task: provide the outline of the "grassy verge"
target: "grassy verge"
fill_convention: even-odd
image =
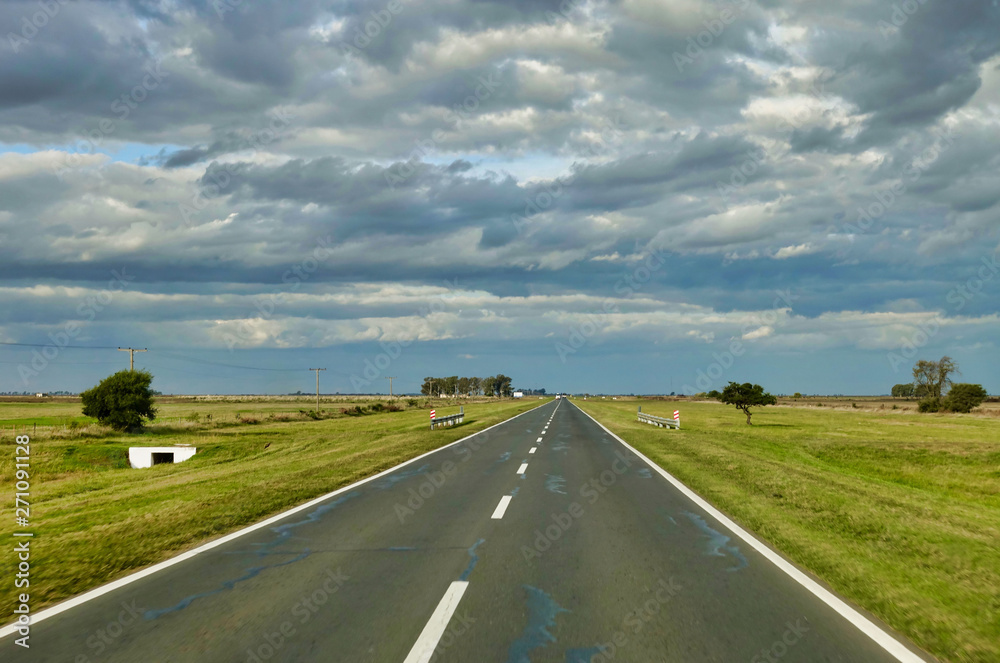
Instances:
[[[730,516],[829,583],[834,589],[877,615],[931,653],[946,661],[983,663],[1000,661],[1000,423],[994,419],[952,415],[834,411],[779,407],[756,412],[753,426],[745,426],[743,415],[731,407],[710,403],[680,403],[683,429],[675,432],[636,422],[636,405],[651,414],[670,417],[678,403],[639,401],[599,401],[578,399],[574,402]]]
[[[466,419],[463,425],[429,431],[427,409],[419,408],[354,416],[337,415],[320,421],[298,414],[299,404],[275,406],[264,416],[264,408],[254,408],[256,424],[234,419],[237,410],[249,414],[245,404],[214,403],[206,407],[214,417],[209,423],[201,411],[198,421],[181,420],[204,408],[197,403],[178,404],[177,424],[156,424],[144,435],[124,435],[90,427],[31,440],[32,552],[31,597],[36,610],[104,583],[317,496],[349,484],[539,405],[539,400],[465,404]],[[140,470],[129,469],[128,446],[181,444],[197,446],[198,454],[186,462]],[[0,504],[0,540],[13,540],[13,439],[7,437],[0,446],[0,489],[5,497]],[[6,590],[0,594],[0,614],[12,614],[14,593]],[[15,555],[0,556],[3,577],[13,578]],[[438,407],[440,415],[457,412],[457,407]],[[33,416],[64,416],[62,411],[49,415],[39,409]],[[13,419],[0,403],[0,418]]]

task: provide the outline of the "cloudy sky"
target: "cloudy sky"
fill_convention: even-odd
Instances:
[[[386,391],[390,374],[398,391],[415,391],[424,375],[512,375],[516,386],[571,391],[659,393],[722,387],[728,380],[760,382],[775,393],[887,393],[919,358],[955,357],[966,380],[1000,392],[1000,266],[1000,8],[995,0],[820,1],[816,0],[371,0],[4,0],[0,10],[0,290],[0,391],[84,389],[129,361],[117,346],[148,347],[135,361],[155,373],[154,387],[172,393],[310,391],[321,366],[324,392]]]

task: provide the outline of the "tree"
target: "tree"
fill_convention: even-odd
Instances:
[[[741,384],[730,381],[719,397],[722,403],[733,405],[746,414],[746,423],[751,426],[751,415],[750,408],[759,406],[774,405],[778,402],[776,397],[767,392],[759,385],[747,383]]]
[[[484,395],[489,396],[496,396],[496,377],[492,376],[489,376],[481,379],[481,384]]]
[[[471,395],[480,395],[482,388],[481,379],[477,377],[469,377],[469,386]]]
[[[913,369],[914,383],[914,392],[918,397],[927,398],[941,398],[947,387],[952,384],[951,373],[960,373],[956,362],[948,356],[944,356],[938,361],[919,360]]]
[[[912,398],[915,393],[914,383],[905,383],[903,384],[898,384],[893,386],[891,392],[892,397],[905,398]]]
[[[988,395],[986,391],[981,385],[965,383],[957,383],[952,385],[951,389],[943,401],[943,408],[954,412],[967,413],[982,403]]]
[[[499,373],[496,377],[496,392],[501,396],[506,397],[510,397],[513,395],[512,382],[512,378],[505,376]]]
[[[84,415],[97,418],[100,423],[108,425],[116,431],[142,431],[146,420],[155,420],[156,410],[153,406],[153,396],[150,386],[153,376],[147,371],[123,370],[104,379],[96,386],[81,394]]]

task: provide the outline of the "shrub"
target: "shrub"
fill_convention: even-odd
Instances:
[[[392,412],[398,412],[403,410],[403,408],[398,405],[394,404],[390,404],[385,407],[385,411]]]
[[[103,380],[96,386],[81,394],[84,415],[93,417],[117,431],[141,431],[146,422],[155,419],[156,410],[153,406],[153,397],[150,386],[153,376],[147,371],[135,371],[129,370],[116,373]]]
[[[795,392],[792,397],[792,398],[796,399],[800,399],[802,398],[802,394],[799,392]]]
[[[960,383],[954,383],[942,404],[943,408],[954,412],[967,413],[981,404],[986,398],[988,394],[982,386],[978,384]]]
[[[413,398],[411,398],[407,400],[407,405],[411,407],[417,407],[419,404],[418,400]]]
[[[939,412],[941,409],[941,399],[934,397],[928,397],[918,401],[918,411],[922,413],[928,413]]]

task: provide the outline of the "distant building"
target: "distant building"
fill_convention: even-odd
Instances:
[[[35,394],[35,397],[39,398],[48,397],[48,395],[47,393],[39,392]]]
[[[513,397],[516,398],[523,398],[524,394],[524,393],[520,391],[517,391],[513,392]]]

